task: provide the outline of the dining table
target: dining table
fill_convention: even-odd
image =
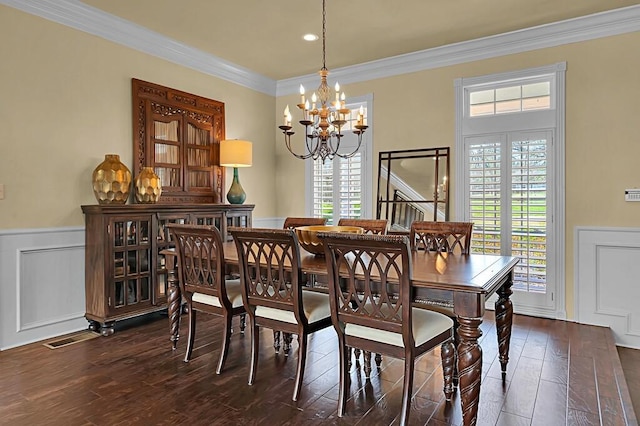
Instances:
[[[478,254],[456,254],[419,250],[411,251],[413,272],[411,281],[416,305],[452,307],[458,322],[457,368],[458,372],[458,384],[464,425],[475,425],[477,420],[482,368],[482,349],[479,343],[482,332],[480,328],[485,314],[485,303],[490,296],[497,294],[495,305],[495,321],[503,383],[506,379],[513,312],[511,294],[515,267],[519,261],[518,257]],[[175,265],[176,257],[173,248],[161,251],[165,255],[168,274],[168,315],[170,323],[170,339],[175,350],[179,337],[179,330],[182,301]],[[311,254],[300,247],[302,273],[327,276],[327,268],[324,256]],[[224,257],[227,268],[236,268],[239,263],[235,242],[223,242]]]

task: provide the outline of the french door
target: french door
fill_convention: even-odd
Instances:
[[[472,252],[513,256],[521,258],[515,270],[512,300],[521,308],[548,309],[554,307],[555,281],[553,219],[555,192],[553,180],[552,130],[536,130],[532,131],[517,131],[464,137],[465,167],[464,185],[465,189],[465,219],[474,223],[474,231],[472,239]]]

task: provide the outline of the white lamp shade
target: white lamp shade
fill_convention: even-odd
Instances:
[[[240,140],[224,140],[220,142],[220,165],[226,167],[248,167],[252,165],[252,144],[250,141]]]

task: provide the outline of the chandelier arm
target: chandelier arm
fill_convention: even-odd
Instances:
[[[336,148],[335,154],[339,157],[345,159],[353,157],[359,150],[361,146],[362,140],[362,134],[361,132],[358,136],[358,143],[356,147],[351,153],[347,154],[340,154]]]
[[[287,148],[289,152],[297,158],[304,160],[311,157],[312,155],[311,153],[303,155],[295,153],[292,149],[291,147],[291,143],[290,138],[291,138],[291,134],[284,133],[285,141],[285,143]]]

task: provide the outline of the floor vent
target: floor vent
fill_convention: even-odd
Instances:
[[[90,331],[82,331],[71,335],[63,336],[54,340],[44,343],[43,345],[51,349],[56,349],[67,346],[77,343],[95,338],[101,336],[101,334]]]

